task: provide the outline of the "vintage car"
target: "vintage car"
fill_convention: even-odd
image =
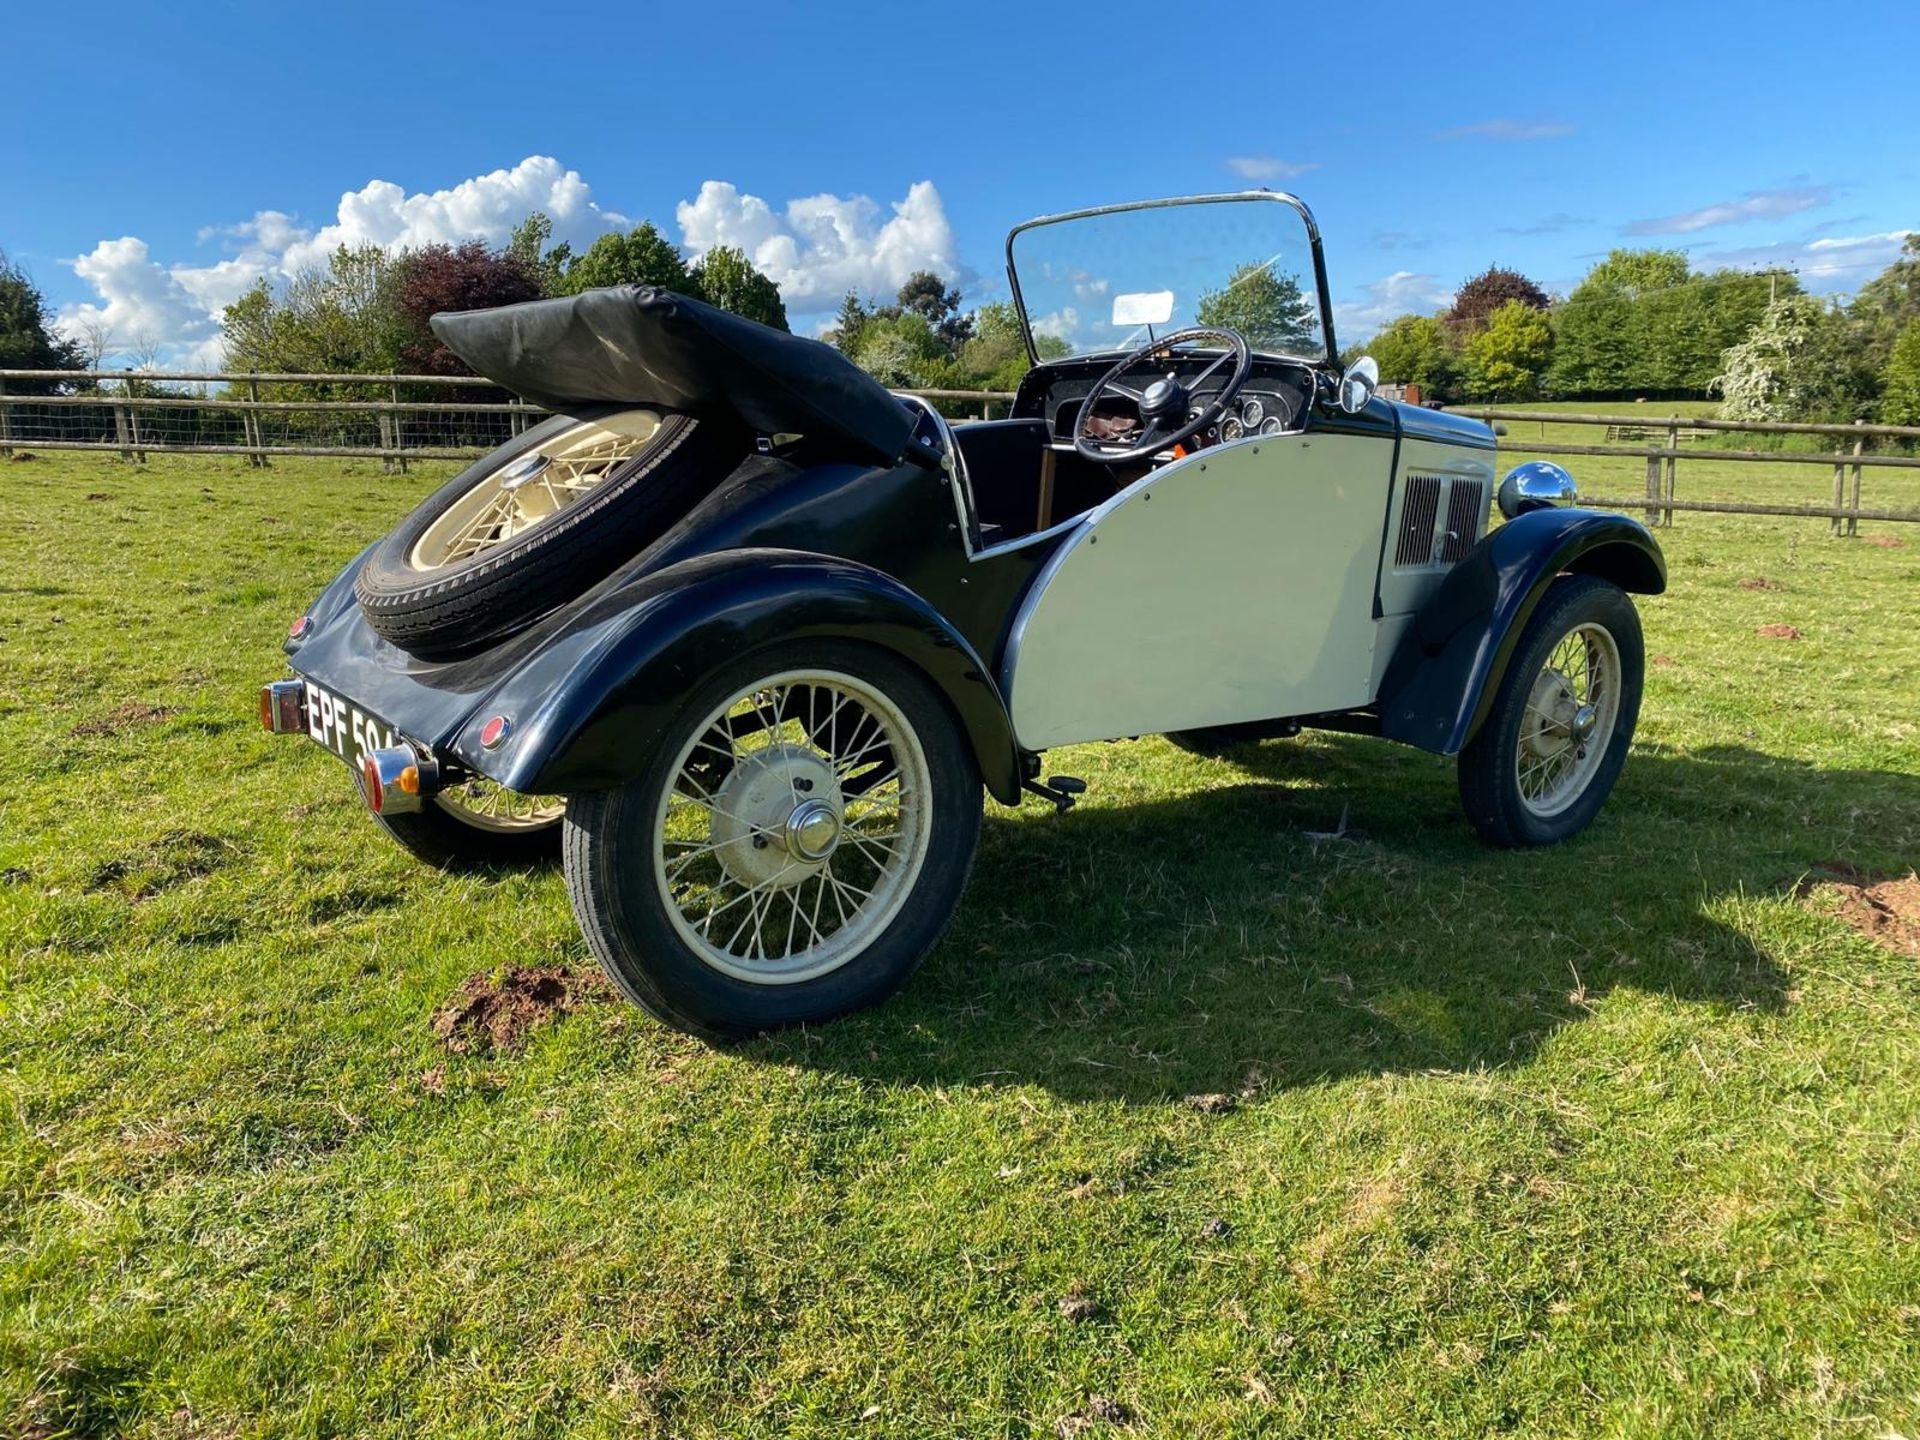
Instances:
[[[827,345],[768,329],[678,295],[640,286],[435,318],[436,331],[473,369],[554,412],[449,482],[339,574],[286,639],[294,677],[264,687],[263,724],[312,737],[354,767],[366,802],[394,838],[436,864],[509,862],[559,848],[585,939],[623,991],[663,1021],[714,1037],[827,1018],[880,1000],[904,983],[958,907],[982,823],[981,789],[1006,806],[1033,794],[1065,811],[1083,784],[1043,774],[1042,754],[1065,745],[1159,734],[1203,751],[1317,727],[1374,735],[1456,757],[1466,818],[1499,846],[1554,843],[1591,822],[1623,767],[1641,700],[1644,645],[1630,593],[1664,589],[1665,561],[1646,529],[1622,515],[1569,508],[1573,484],[1557,466],[1521,466],[1496,492],[1506,522],[1491,530],[1495,434],[1485,423],[1382,399],[1372,362],[1340,363],[1318,227],[1297,198],[1263,191],[1105,207],[1029,221],[1008,237],[1008,280],[1033,361],[1006,418],[953,425],[925,400],[890,393]]]

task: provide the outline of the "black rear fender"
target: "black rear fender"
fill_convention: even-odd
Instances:
[[[1529,512],[1497,528],[1452,569],[1403,634],[1383,678],[1378,704],[1382,735],[1441,754],[1458,754],[1481,725],[1523,630],[1545,590],[1558,574],[1595,574],[1632,593],[1659,594],[1666,589],[1666,565],[1658,544],[1642,524],[1617,513],[1558,508]]]
[[[922,598],[888,575],[856,562],[795,550],[742,549],[700,556],[649,574],[640,586],[608,595],[501,684],[458,731],[449,747],[462,762],[518,792],[565,795],[616,786],[640,774],[692,688],[741,655],[780,641],[826,638],[855,641],[888,650],[920,668],[945,695],[974,753],[983,781],[997,800],[1019,802],[1020,764],[1006,705],[983,662],[960,634]],[[495,713],[509,718],[509,738],[491,753],[480,746],[480,729]]]

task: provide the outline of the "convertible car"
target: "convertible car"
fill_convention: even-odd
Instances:
[[[1484,423],[1382,399],[1372,361],[1340,362],[1318,227],[1297,198],[1263,191],[1105,207],[1030,221],[1008,237],[1008,278],[1033,361],[1006,418],[953,425],[923,399],[890,393],[825,344],[770,330],[679,295],[639,286],[434,319],[435,331],[476,370],[554,413],[450,481],[349,565],[289,631],[292,676],[261,691],[267,729],[310,736],[354,768],[366,803],[394,838],[435,864],[504,863],[559,848],[586,941],[625,993],[664,1021],[713,1037],[826,1018],[879,1001],[903,983],[943,932],[960,900],[981,828],[981,791],[1010,806],[1032,794],[1064,811],[1085,786],[1042,765],[1055,747],[1156,733],[1201,751],[1317,727],[1372,734],[1456,758],[1466,818],[1499,846],[1550,844],[1586,827],[1621,773],[1640,707],[1644,647],[1630,592],[1660,593],[1665,562],[1647,530],[1624,516],[1572,508],[1573,482],[1554,465],[1523,466],[1495,487],[1494,434]]]

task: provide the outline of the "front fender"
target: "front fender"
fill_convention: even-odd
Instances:
[[[1478,730],[1535,606],[1553,579],[1563,573],[1596,574],[1633,593],[1658,594],[1666,589],[1666,563],[1657,543],[1643,524],[1613,512],[1558,508],[1525,513],[1495,530],[1452,569],[1406,630],[1385,672],[1378,703],[1382,735],[1442,754],[1457,754]]]
[[[460,729],[449,747],[464,764],[514,790],[533,794],[567,794],[611,787],[637,776],[651,757],[690,691],[742,654],[774,642],[811,638],[852,640],[881,647],[917,666],[945,694],[970,744],[989,793],[1010,804],[1021,798],[1018,755],[1006,706],[987,668],[963,637],[927,602],[892,577],[857,562],[796,550],[737,549],[700,556],[649,574],[637,585],[612,592],[504,681]],[[495,713],[510,719],[509,739],[493,752],[480,745],[480,728]]]

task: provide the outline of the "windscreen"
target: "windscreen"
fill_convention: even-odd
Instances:
[[[1294,206],[1278,198],[1225,198],[1112,210],[1051,221],[1015,232],[1009,255],[1034,349],[1043,359],[1128,350],[1174,330],[1200,325],[1238,330],[1253,350],[1311,360],[1325,359],[1326,349],[1311,242],[1306,221]]]

